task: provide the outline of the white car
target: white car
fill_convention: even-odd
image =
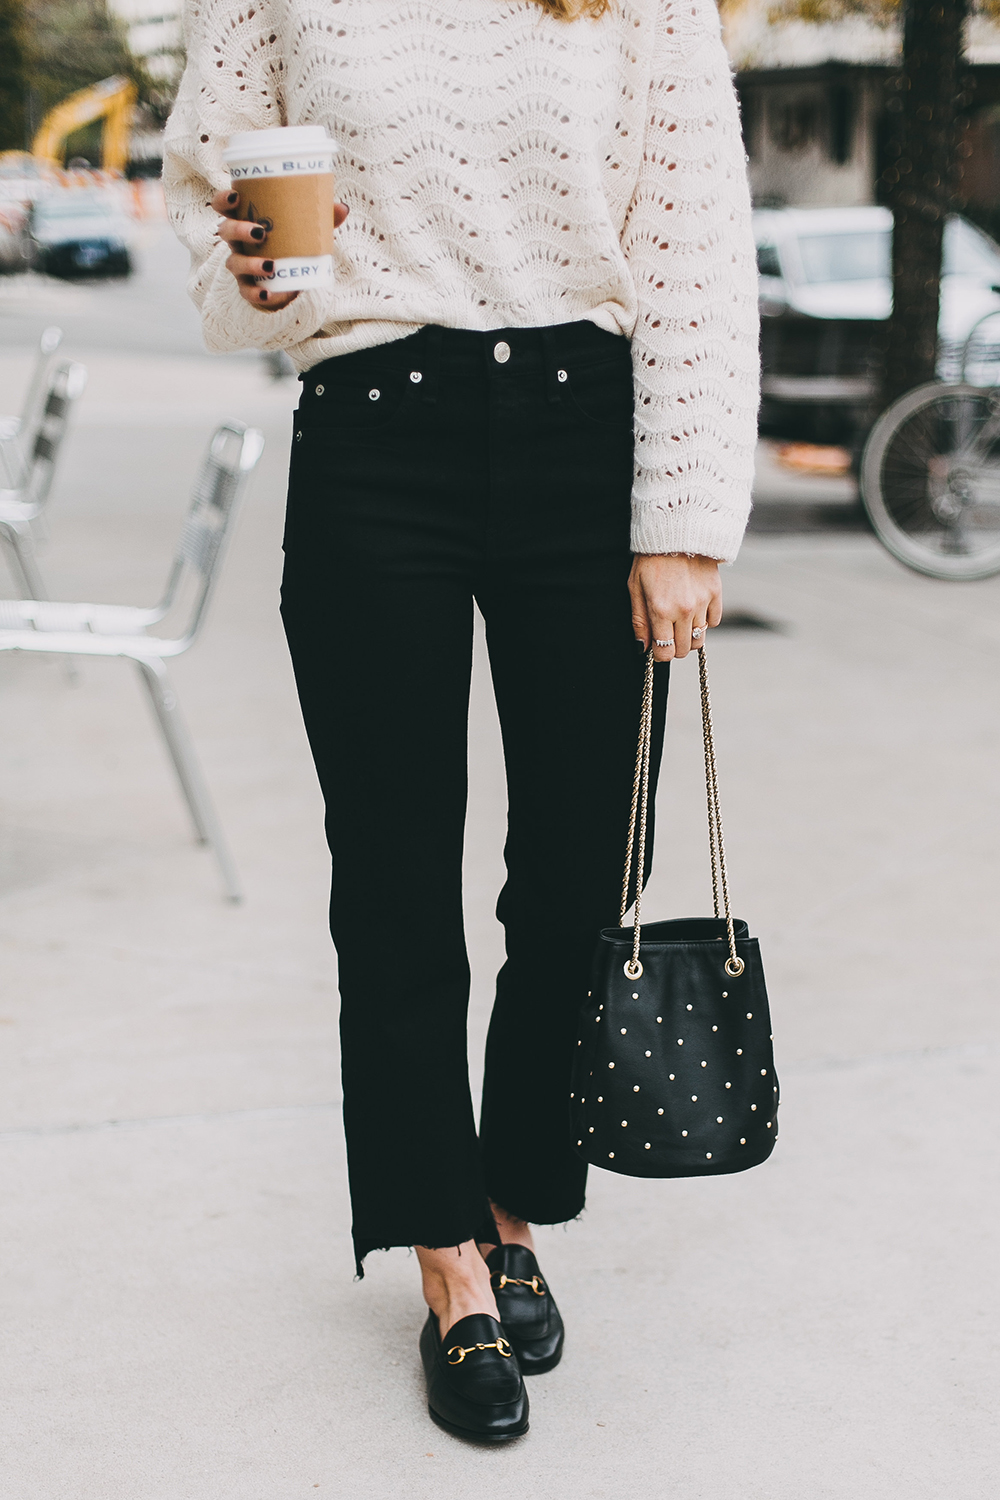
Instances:
[[[892,217],[889,209],[875,206],[826,209],[761,209],[754,212],[762,322],[763,397],[762,428],[827,439],[848,437],[862,420],[875,389],[879,340],[892,306],[891,267]],[[957,373],[958,356],[970,330],[985,313],[1000,312],[1000,249],[986,234],[956,214],[946,221],[942,267],[938,373],[947,378]]]
[[[132,270],[131,242],[133,234],[133,224],[112,195],[74,186],[36,198],[31,211],[31,225],[37,268],[47,274],[66,278],[88,276],[128,276]]]

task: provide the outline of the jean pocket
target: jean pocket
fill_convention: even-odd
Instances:
[[[562,388],[575,412],[588,423],[619,430],[632,428],[634,418],[634,385],[630,356],[623,360],[606,361],[599,364],[582,364],[576,369],[570,361],[566,368],[566,378]]]
[[[319,377],[306,376],[295,420],[296,442],[301,432],[305,440],[327,434],[334,435],[340,440],[349,440],[352,435],[384,431],[398,416],[414,396],[414,387],[405,373],[385,370],[328,375],[323,371]]]

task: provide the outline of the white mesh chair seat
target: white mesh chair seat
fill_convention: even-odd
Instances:
[[[22,497],[22,492],[18,490],[0,490],[0,522],[6,522],[12,525],[18,525],[27,523],[36,518],[40,509],[38,505],[25,501]]]
[[[15,650],[52,654],[103,657],[124,657],[135,660],[147,660],[162,659],[180,654],[186,649],[185,643],[171,640],[163,641],[147,634],[141,635],[95,634],[79,630],[73,632],[59,631],[5,630],[0,628],[0,651]]]
[[[176,655],[179,642],[142,636],[146,627],[159,618],[159,610],[131,606],[30,600],[1,600],[0,605],[0,635],[14,632],[75,634],[84,633],[91,639],[72,642],[66,649],[90,652],[93,636],[126,638],[141,646],[148,638],[151,654]],[[40,649],[53,650],[52,641],[46,640]],[[30,642],[20,641],[19,649],[32,649]],[[131,647],[126,652],[109,654],[133,654]]]

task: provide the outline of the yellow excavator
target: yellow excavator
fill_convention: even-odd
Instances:
[[[71,94],[50,110],[43,118],[32,145],[32,155],[62,167],[66,139],[79,129],[97,119],[103,119],[101,164],[104,170],[123,173],[128,162],[129,135],[137,92],[135,85],[124,77],[114,76]]]

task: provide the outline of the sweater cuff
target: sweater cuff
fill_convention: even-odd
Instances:
[[[634,554],[660,555],[670,553],[689,553],[716,559],[721,562],[733,562],[738,554],[750,509],[749,495],[735,510],[728,499],[724,510],[713,495],[690,495],[665,505],[633,497],[632,533],[631,546]]]
[[[330,312],[331,289],[300,292],[287,307],[272,311],[255,308],[241,296],[237,281],[225,265],[229,247],[221,243],[191,277],[188,290],[201,309],[204,344],[211,353],[230,353],[249,349],[267,351],[292,347],[313,336]]]

